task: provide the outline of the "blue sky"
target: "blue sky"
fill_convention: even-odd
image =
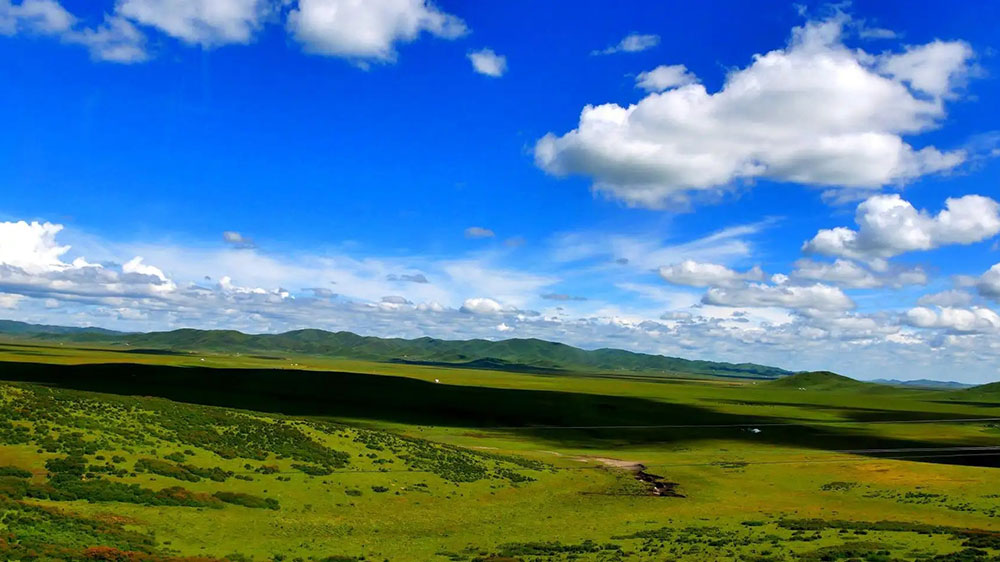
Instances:
[[[26,321],[142,330],[198,327],[267,332],[314,326],[384,336],[466,338],[540,337],[590,348],[607,346],[696,358],[762,362],[794,369],[827,368],[858,377],[998,379],[1000,254],[997,249],[1000,116],[995,3],[859,2],[852,5],[723,2],[701,5],[578,3],[301,0],[126,0],[110,1],[0,0],[0,223],[0,316]]]

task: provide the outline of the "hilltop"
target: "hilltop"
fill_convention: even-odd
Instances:
[[[585,350],[564,344],[537,339],[511,339],[496,341],[478,339],[454,341],[425,337],[412,340],[363,336],[344,331],[332,332],[314,329],[297,330],[278,334],[246,334],[238,331],[182,329],[167,332],[127,333],[93,329],[74,329],[16,323],[0,323],[0,334],[7,333],[23,339],[125,346],[136,350],[185,351],[258,354],[301,354],[384,362],[447,366],[480,369],[557,373],[567,371],[603,373],[677,374],[748,378],[772,379],[791,374],[784,369],[750,363],[733,363],[693,360],[612,349]]]
[[[798,373],[770,382],[768,386],[797,389],[820,390],[835,390],[861,388],[873,385],[828,371],[815,371]]]

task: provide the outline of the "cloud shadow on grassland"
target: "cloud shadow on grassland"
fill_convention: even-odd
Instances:
[[[997,445],[997,440],[985,435],[947,444],[892,437],[846,425],[811,425],[803,420],[730,414],[699,406],[638,398],[555,391],[531,390],[438,384],[405,377],[338,372],[180,367],[133,364],[62,365],[0,362],[0,380],[39,383],[61,388],[124,395],[154,396],[182,402],[302,416],[349,418],[427,426],[431,425],[497,431],[526,436],[559,446],[607,450],[636,445],[669,444],[718,439],[735,440],[805,448],[820,451]],[[968,456],[918,459],[930,462],[1000,467],[1000,456]],[[760,434],[743,427],[625,428],[611,426],[766,424],[787,421],[784,427],[765,426]],[[940,413],[926,411],[924,419],[941,419]],[[570,427],[599,426],[603,428],[555,429],[546,426]],[[906,412],[905,419],[920,419],[919,413]]]

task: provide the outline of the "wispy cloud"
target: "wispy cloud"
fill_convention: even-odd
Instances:
[[[656,46],[660,43],[660,36],[653,34],[630,33],[617,43],[606,48],[592,51],[591,55],[605,55],[619,53],[629,53],[638,52],[650,49]]]

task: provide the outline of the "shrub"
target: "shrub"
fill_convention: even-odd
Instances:
[[[86,460],[81,456],[68,456],[63,458],[55,458],[47,460],[45,464],[46,469],[53,473],[74,475],[80,477],[86,472]]]
[[[219,491],[212,495],[216,498],[227,503],[238,505],[250,508],[278,510],[280,507],[278,502],[272,498],[263,498],[244,493]]]
[[[324,466],[310,465],[306,464],[294,463],[290,466],[295,469],[312,476],[324,476],[332,474],[332,469]]]
[[[0,469],[0,477],[30,478],[33,474],[29,471],[13,466],[2,466]]]

